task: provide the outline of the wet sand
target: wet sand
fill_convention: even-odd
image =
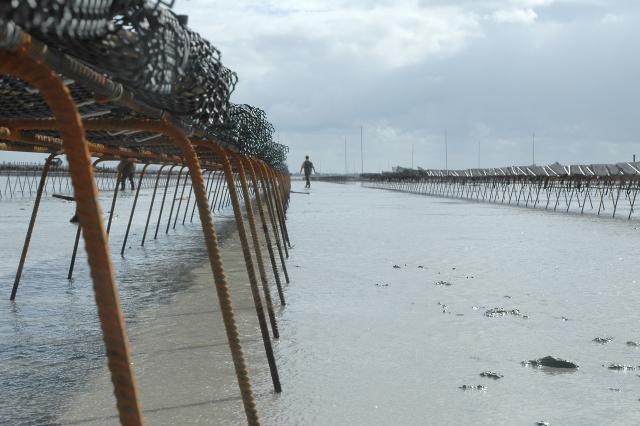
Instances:
[[[222,250],[262,424],[423,424],[456,425],[535,424],[541,420],[553,425],[640,424],[640,348],[625,342],[639,342],[637,302],[640,295],[637,243],[640,229],[634,222],[561,214],[366,189],[357,186],[314,183],[310,195],[292,194],[288,225],[294,248],[287,263],[292,283],[284,288],[288,306],[277,311],[281,340],[273,344],[284,392],[278,396],[273,392],[236,234],[224,241]],[[209,269],[205,264],[179,278],[183,282],[166,303],[147,303],[129,328],[143,404],[148,424],[243,424],[245,420]],[[112,388],[103,363],[98,374],[88,376],[89,384],[69,400],[63,421],[74,424],[117,424]],[[523,361],[544,359],[548,355],[576,363],[580,368],[559,369],[521,365]],[[121,286],[126,295],[136,291],[129,281]],[[609,369],[611,363],[635,369]],[[294,190],[301,191],[302,183],[294,182]]]
[[[129,331],[139,387],[146,421],[153,425],[204,424],[244,424],[244,413],[213,282],[210,266],[206,263],[192,272],[189,278],[193,283],[188,289],[175,295],[171,303],[142,311]],[[262,400],[268,399],[270,380],[267,370],[262,367],[266,362],[237,231],[235,231],[220,244],[225,270],[231,289],[236,321],[240,331],[242,345],[256,391],[264,393]],[[60,420],[62,424],[119,424],[108,370],[104,368],[102,373],[88,385],[86,390],[69,403],[69,409]]]

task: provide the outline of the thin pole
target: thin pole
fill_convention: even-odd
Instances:
[[[532,135],[532,165],[535,165],[535,131]]]
[[[481,167],[481,141],[478,141],[478,169],[482,168]]]
[[[274,311],[272,298],[268,284],[268,281],[263,259],[261,246],[258,237],[258,233],[255,220],[253,204],[249,195],[249,189],[242,158],[238,155],[234,156],[240,178],[241,188],[245,198],[245,209],[247,213],[247,217],[249,224],[249,228],[254,248],[254,251],[264,295],[273,335],[275,339],[279,339],[279,333]]]
[[[171,174],[172,170],[177,166],[173,165],[169,170],[168,174],[164,191],[158,218],[154,236],[154,239],[157,239],[157,236],[160,224],[167,193],[169,187],[171,176]]]
[[[163,168],[167,166],[166,165],[162,165],[159,169],[157,173],[154,189],[153,191],[148,214],[142,239],[141,246],[144,246],[148,229],[149,222],[151,217],[153,207],[160,178]]]
[[[71,280],[73,275],[76,257],[82,228],[79,226],[77,226],[76,236],[75,237],[73,250],[69,268],[68,273],[67,280]]]
[[[137,204],[137,202],[141,186],[142,186],[143,178],[146,170],[149,164],[145,164],[141,172],[137,187],[135,196],[126,231],[121,250],[121,256],[123,256],[125,251],[127,241],[131,226],[132,221]]]
[[[270,338],[258,285],[245,227],[243,221],[238,195],[236,191],[235,180],[229,159],[221,150],[219,155],[223,164],[228,187],[242,249],[249,278],[250,286],[265,350],[274,388],[277,393],[281,392],[281,387]]]
[[[363,159],[363,126],[361,126],[361,136],[360,140],[361,156],[361,174],[365,173],[364,172]]]
[[[183,166],[180,170],[178,175],[177,178],[176,185],[171,205],[169,218],[168,219],[165,233],[168,234],[169,229],[171,225],[172,214],[173,214],[176,199],[179,187],[181,176],[185,166]]]
[[[184,181],[183,186],[179,200],[178,205],[176,212],[176,214],[172,228],[173,229],[175,229],[176,225],[179,215],[183,198],[187,182],[188,182],[188,173],[190,172],[187,172],[187,176],[185,176],[185,180]]]
[[[412,142],[411,159],[411,167],[413,170],[414,164],[414,145]]]
[[[277,266],[273,249],[273,245],[271,239],[268,228],[268,224],[266,218],[263,206],[260,188],[258,183],[254,166],[254,162],[252,159],[248,159],[248,170],[253,186],[255,190],[256,204],[260,217],[267,248],[269,253],[271,264],[275,279],[280,301],[283,306],[286,305],[281,283],[280,277]]]
[[[345,167],[345,175],[349,174],[348,173],[347,158],[347,140],[345,135],[344,140],[344,149]]]
[[[445,171],[449,172],[448,171],[448,145],[447,134],[447,130],[446,128],[444,133],[445,151]]]
[[[30,243],[32,233],[34,228],[43,190],[45,186],[46,180],[52,161],[58,154],[50,154],[45,161],[39,183],[36,198],[32,212],[20,259],[18,268],[9,300],[15,300],[16,295]]]
[[[116,185],[112,199],[111,208],[110,210],[108,222],[106,230],[106,234],[109,235],[112,222],[112,220],[114,212],[119,188],[120,180],[123,179],[122,172],[120,171],[119,170],[117,174]]]

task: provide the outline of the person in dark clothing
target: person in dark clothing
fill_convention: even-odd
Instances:
[[[310,177],[312,170],[314,173],[316,172],[312,162],[310,161],[309,160],[309,156],[307,155],[304,162],[302,163],[300,171],[304,171],[306,182],[305,188],[310,188]]]
[[[125,190],[125,182],[128,178],[131,186],[131,190],[135,190],[134,177],[136,168],[135,167],[135,163],[129,160],[122,160],[119,164],[117,169],[120,174],[120,178],[121,190]]]

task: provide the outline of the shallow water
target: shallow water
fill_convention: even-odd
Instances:
[[[640,296],[637,223],[617,220],[458,201],[342,185],[315,183],[310,195],[292,194],[288,226],[295,247],[288,262],[292,283],[287,290],[288,304],[279,321],[282,337],[278,351],[284,393],[262,409],[267,424],[532,424],[543,419],[553,424],[640,424],[640,371],[617,372],[602,366],[612,362],[640,366],[640,349],[626,345],[627,340],[640,341],[638,302]],[[577,372],[523,367],[520,362],[550,355],[579,363]],[[484,311],[496,307],[519,310],[529,318],[510,316],[489,318]],[[505,375],[499,381],[478,376],[489,369]],[[615,338],[608,345],[591,342],[596,336]],[[458,389],[464,385],[486,385],[484,391]],[[452,286],[434,286],[440,280],[449,281]]]
[[[106,361],[82,239],[78,252],[73,280],[66,279],[77,226],[68,222],[74,211],[74,204],[49,197],[43,197],[16,301],[10,303],[9,298],[34,199],[8,200],[0,202],[0,345],[0,387],[4,399],[0,407],[0,424],[54,424],[76,392],[82,392],[89,380],[104,369]],[[176,228],[165,235],[172,193],[168,193],[157,241],[153,239],[162,193],[157,195],[145,247],[140,246],[152,190],[141,190],[124,258],[119,255],[134,197],[132,191],[119,192],[110,237],[112,257],[116,271],[122,306],[128,326],[135,325],[140,309],[169,303],[174,295],[188,288],[192,283],[190,271],[204,262],[205,252],[197,211],[190,224],[191,206],[186,217],[186,226],[182,226],[187,190]],[[113,193],[106,192],[100,196],[106,223]],[[223,224],[227,219],[221,216],[217,223]]]
[[[544,419],[552,425],[615,424],[640,424],[640,371],[615,372],[603,366],[612,363],[640,366],[640,349],[626,345],[627,340],[640,341],[638,301],[637,223],[625,221],[443,199],[343,185],[314,183],[310,195],[293,194],[287,224],[294,246],[287,264],[292,283],[285,288],[288,306],[277,310],[281,340],[274,343],[284,393],[274,396],[260,343],[244,345],[261,416],[265,424],[531,424]],[[39,218],[16,304],[7,300],[31,206],[30,201],[0,203],[1,220],[0,275],[7,298],[0,298],[0,386],[5,401],[0,406],[0,424],[54,424],[76,394],[86,392],[92,377],[105,374],[105,362],[85,258],[81,250],[74,282],[65,280],[75,227],[66,222],[73,212],[72,204],[46,198],[47,208]],[[131,249],[125,259],[113,255],[128,324],[143,334],[153,334],[155,325],[137,321],[142,309],[169,303],[178,298],[188,303],[194,279],[190,272],[205,261],[201,233],[196,223],[164,236],[165,220],[157,243],[150,239],[145,249],[139,247],[149,193],[139,203]],[[119,253],[132,195],[127,192],[117,206],[111,239],[114,253]],[[550,355],[576,362],[581,367],[575,372],[525,367],[520,362]],[[497,307],[517,309],[526,316],[485,317],[485,310]],[[243,424],[244,416],[235,398],[226,424]],[[210,352],[217,359],[228,359],[228,350],[223,343]],[[478,376],[489,369],[505,376],[499,381]],[[462,385],[485,385],[487,390],[460,390]],[[595,336],[615,338],[605,345],[592,342]],[[183,375],[195,374],[186,362]],[[243,324],[244,331],[255,330],[255,325]],[[294,182],[294,190],[303,191],[301,182]],[[452,286],[434,285],[438,281],[449,281]],[[230,381],[229,396],[237,395]],[[101,205],[109,206],[108,193]],[[158,390],[143,389],[145,396]]]

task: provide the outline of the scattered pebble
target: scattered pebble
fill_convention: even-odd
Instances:
[[[625,343],[629,346],[633,346],[635,347],[640,346],[640,343],[633,341],[628,341]]]
[[[512,297],[508,295],[505,295],[504,298],[511,299]]]
[[[401,269],[401,266],[397,265],[393,265],[393,268],[396,269]]]
[[[456,267],[452,267],[452,270],[456,270]]]
[[[547,357],[527,361],[523,361],[521,364],[525,366],[540,367],[546,367],[568,369],[577,369],[580,367],[573,362],[551,356],[545,356]]]
[[[501,307],[497,308],[493,308],[486,311],[484,315],[488,317],[496,317],[500,316],[500,317],[508,315],[519,316],[523,318],[528,318],[528,316],[523,314],[517,309],[507,310]]]
[[[593,339],[593,342],[604,344],[608,343],[613,340],[613,337],[597,337]]]
[[[445,281],[440,280],[435,283],[436,286],[452,286],[452,283]]]
[[[422,269],[424,269],[424,266],[420,265],[419,264],[417,268]]]
[[[489,378],[496,379],[496,380],[504,377],[503,375],[496,372],[490,371],[486,371],[479,374],[481,375],[479,376]]]
[[[550,423],[543,420],[536,422],[536,426],[550,426]]]
[[[390,285],[387,283],[376,283],[376,286],[383,287],[387,287]]]
[[[480,385],[475,385],[477,386],[471,385],[463,385],[459,387],[459,389],[466,390],[479,390],[483,391],[486,390],[486,386]]]
[[[561,319],[564,321],[568,321],[570,320],[566,317],[562,316]]]
[[[608,387],[610,388],[607,388],[611,391],[616,392],[621,392],[621,389],[617,388]]]
[[[631,370],[635,370],[636,368],[632,366],[625,365],[613,363],[610,364],[606,367],[611,370],[626,371]]]

